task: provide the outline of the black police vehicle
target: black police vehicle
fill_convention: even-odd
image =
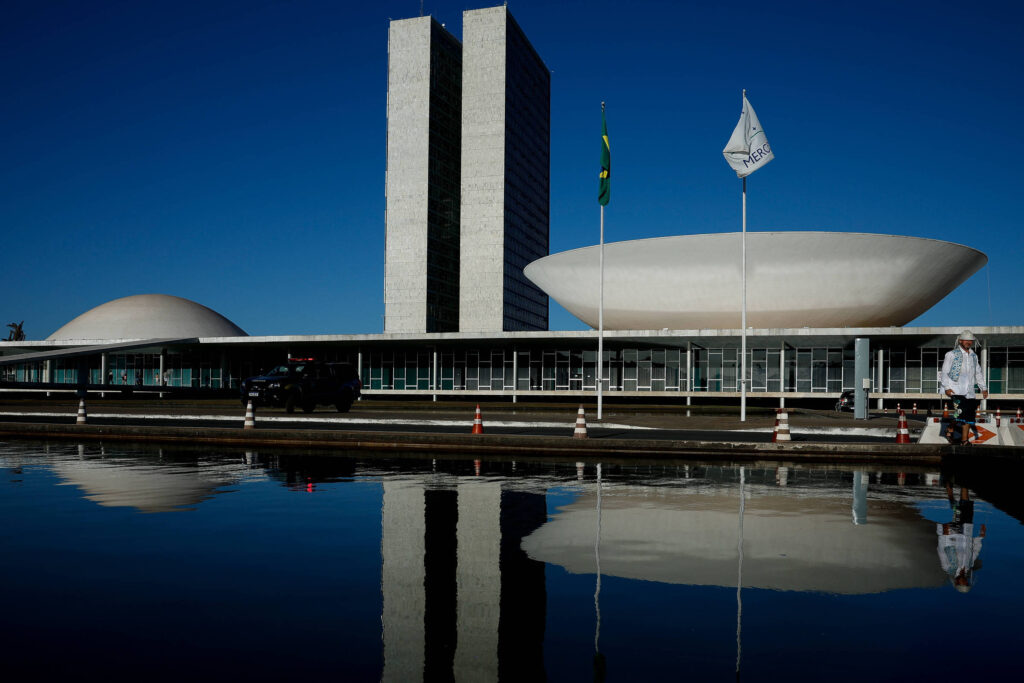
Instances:
[[[311,358],[292,359],[262,375],[245,379],[241,385],[241,400],[243,405],[252,400],[255,406],[283,406],[288,413],[293,413],[297,407],[308,413],[314,411],[317,405],[334,405],[338,412],[347,412],[361,393],[361,381],[352,365],[347,363],[319,362]]]

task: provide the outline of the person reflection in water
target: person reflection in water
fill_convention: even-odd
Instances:
[[[982,567],[979,557],[983,539],[986,534],[986,527],[982,523],[979,536],[974,536],[974,502],[970,500],[968,488],[960,488],[960,501],[955,501],[952,484],[946,481],[946,490],[950,505],[953,510],[953,520],[948,523],[937,524],[938,545],[937,549],[941,566],[958,592],[965,593],[971,589],[974,581],[974,573]]]

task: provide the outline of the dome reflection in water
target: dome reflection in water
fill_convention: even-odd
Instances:
[[[803,468],[769,463],[731,467],[688,462],[630,464],[415,458],[216,451],[9,442],[0,444],[0,509],[2,513],[5,669],[40,676],[104,677],[115,655],[121,671],[155,680],[242,675],[256,680],[307,675],[355,680],[633,680],[720,679],[738,674],[756,680],[914,679],[949,673],[994,676],[1009,671],[1020,638],[1010,618],[1021,608],[1021,526],[989,480],[954,472]],[[949,623],[965,626],[956,637],[973,655],[942,663],[928,653],[949,636]]]

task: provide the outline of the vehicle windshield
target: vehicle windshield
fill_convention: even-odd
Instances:
[[[301,372],[304,368],[304,365],[280,365],[273,368],[265,374],[268,376],[272,376],[293,374]]]

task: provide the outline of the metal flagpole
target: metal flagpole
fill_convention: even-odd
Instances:
[[[599,269],[600,273],[599,296],[599,341],[597,365],[597,419],[602,420],[603,376],[603,285],[604,263],[604,208],[603,204],[600,208],[600,255],[599,259],[600,265]]]
[[[603,410],[603,286],[604,264],[604,204],[601,204],[600,209],[599,287],[599,342],[597,364],[597,419],[601,421]],[[606,103],[602,102],[602,116],[604,117]]]
[[[742,329],[741,338],[740,380],[741,388],[740,422],[745,422],[746,418],[746,336],[747,332],[746,313],[746,225],[747,221],[746,214],[746,176],[744,176],[742,187],[742,223],[741,250],[742,254],[741,277],[741,325]],[[746,106],[746,92],[743,88],[742,95],[743,106]]]
[[[743,180],[742,203],[742,235],[741,239],[742,245],[742,271],[741,324],[742,328],[741,341],[741,355],[740,370],[741,396],[740,421],[745,423],[746,417],[746,339],[747,333],[746,310],[746,185],[746,176]]]

